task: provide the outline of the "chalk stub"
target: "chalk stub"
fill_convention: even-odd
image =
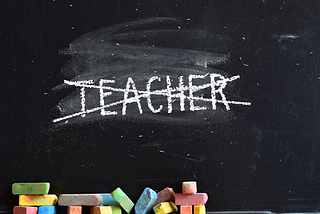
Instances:
[[[111,206],[91,206],[90,209],[90,214],[112,214],[112,210]]]
[[[37,214],[38,208],[39,207],[34,207],[18,206],[14,206],[13,210],[13,214]]]
[[[196,181],[186,181],[182,183],[182,193],[185,194],[196,194],[197,192],[197,185]]]
[[[206,210],[205,205],[194,205],[194,214],[206,214]]]
[[[112,197],[111,193],[100,193],[100,194],[102,197],[103,202],[102,203],[103,206],[112,205],[119,205],[117,201]]]
[[[118,187],[118,188],[114,190],[111,194],[113,197],[124,210],[129,214],[132,210],[134,206],[134,204],[126,194]]]
[[[50,183],[49,183],[43,182],[45,183],[13,183],[12,186],[12,194],[15,195],[47,195],[49,192],[50,187]]]
[[[68,206],[67,213],[68,214],[82,214],[82,206]]]
[[[48,194],[50,195],[19,195],[19,206],[52,206],[56,204],[58,200],[57,196],[53,194]]]
[[[157,193],[153,190],[151,188],[147,187],[148,188],[145,188],[138,200],[135,206],[135,214],[146,214],[150,212],[156,201],[158,197]]]
[[[176,193],[175,198],[175,204],[178,205],[203,205],[207,202],[208,198],[208,195],[205,193],[198,193],[191,195],[184,194],[180,193]]]
[[[172,188],[168,187],[165,188],[156,194],[158,195],[158,199],[156,201],[154,205],[156,205],[162,202],[167,202],[174,201],[175,197],[175,193]]]
[[[59,196],[58,205],[63,206],[98,206],[102,205],[103,200],[101,195],[99,194],[60,194]]]
[[[180,214],[192,214],[192,205],[183,205],[181,206],[180,207]]]
[[[178,211],[178,209],[174,203],[172,202],[163,202],[153,207],[153,209],[155,213],[156,214],[165,214],[174,213]]]
[[[56,214],[56,207],[54,206],[40,206],[38,209],[38,214]]]
[[[112,210],[112,214],[121,214],[121,209],[120,205],[112,205],[110,206]]]

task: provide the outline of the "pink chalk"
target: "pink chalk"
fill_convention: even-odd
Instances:
[[[38,208],[39,207],[34,207],[18,206],[14,206],[13,210],[13,214],[37,214]]]
[[[196,194],[197,192],[197,183],[194,181],[185,181],[187,182],[183,182],[182,185],[182,193],[185,194]]]
[[[203,205],[207,202],[208,198],[208,195],[205,193],[198,193],[191,195],[179,193],[176,193],[175,198],[175,204],[178,205]]]
[[[155,206],[160,203],[165,202],[169,202],[174,200],[175,198],[175,193],[172,188],[167,187],[165,188],[159,192],[157,193],[158,197],[158,198],[155,203],[154,206]]]

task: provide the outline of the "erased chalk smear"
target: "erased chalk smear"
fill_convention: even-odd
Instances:
[[[53,90],[68,90],[71,86],[74,90],[66,97],[60,101],[56,108],[60,110],[60,117],[53,119],[53,123],[71,123],[89,120],[101,120],[109,117],[126,118],[136,118],[148,120],[169,122],[188,122],[193,123],[202,122],[219,122],[227,120],[232,114],[231,105],[250,106],[251,102],[239,100],[237,96],[225,93],[228,87],[234,87],[233,82],[239,81],[240,75],[232,76],[213,67],[227,62],[229,55],[221,53],[213,53],[210,47],[214,44],[220,44],[223,37],[211,33],[195,30],[182,30],[176,27],[177,21],[171,18],[151,18],[104,28],[88,33],[74,40],[67,49],[61,51],[61,54],[70,55],[71,59],[62,67],[62,74],[64,78],[64,83],[57,86]]]

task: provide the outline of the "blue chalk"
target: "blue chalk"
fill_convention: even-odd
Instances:
[[[110,205],[108,206],[115,205],[119,205],[117,201],[112,197],[111,193],[108,193],[104,194],[100,194],[102,197],[102,201],[103,199],[102,205],[106,206]]]
[[[153,190],[152,189],[147,187],[143,192],[139,198],[135,206],[135,214],[146,214],[150,212],[156,201],[158,197],[157,193]]]
[[[40,206],[38,209],[38,214],[56,214],[56,207],[54,206]]]

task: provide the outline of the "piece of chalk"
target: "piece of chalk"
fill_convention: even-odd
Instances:
[[[186,181],[182,183],[182,193],[185,194],[196,194],[197,192],[197,183],[194,181]]]
[[[82,214],[82,206],[68,206],[67,213],[68,214]]]
[[[208,195],[205,193],[198,193],[191,195],[184,194],[180,193],[176,193],[175,198],[175,204],[178,205],[203,205],[207,202],[208,198]]]
[[[107,205],[119,205],[117,201],[112,197],[111,193],[107,193],[103,194],[99,194],[102,196],[102,201],[103,199],[102,205],[106,206]]]
[[[112,210],[111,206],[91,206],[90,209],[90,214],[112,214]]]
[[[155,213],[156,214],[163,214],[174,213],[178,211],[178,209],[174,203],[172,202],[163,202],[153,207],[153,209]]]
[[[135,206],[135,214],[148,214],[151,210],[155,203],[158,197],[157,193],[153,190],[151,188],[147,187],[148,188],[145,188],[138,200]]]
[[[57,196],[53,194],[48,194],[50,195],[19,195],[19,206],[52,206],[56,204],[58,200]]]
[[[205,205],[194,205],[194,214],[206,214],[206,210]]]
[[[130,213],[134,206],[134,204],[126,194],[118,187],[118,188],[114,190],[111,194],[113,197],[124,210],[128,213]]]
[[[181,206],[180,207],[180,214],[192,214],[192,205],[183,205]]]
[[[102,205],[103,200],[101,195],[99,194],[60,194],[59,196],[58,205],[63,206],[98,206]]]
[[[118,205],[111,205],[112,210],[112,214],[121,214],[121,207]]]
[[[37,214],[38,208],[39,207],[32,207],[18,206],[14,206],[13,210],[13,214]]]
[[[154,205],[156,205],[162,202],[165,202],[174,201],[175,197],[175,193],[172,188],[167,187],[165,188],[159,192],[157,193],[158,197],[158,198],[155,203]]]
[[[38,214],[56,214],[56,207],[54,206],[40,206],[38,209]]]
[[[48,194],[50,186],[50,183],[13,183],[12,186],[12,194],[15,195],[44,195]]]

